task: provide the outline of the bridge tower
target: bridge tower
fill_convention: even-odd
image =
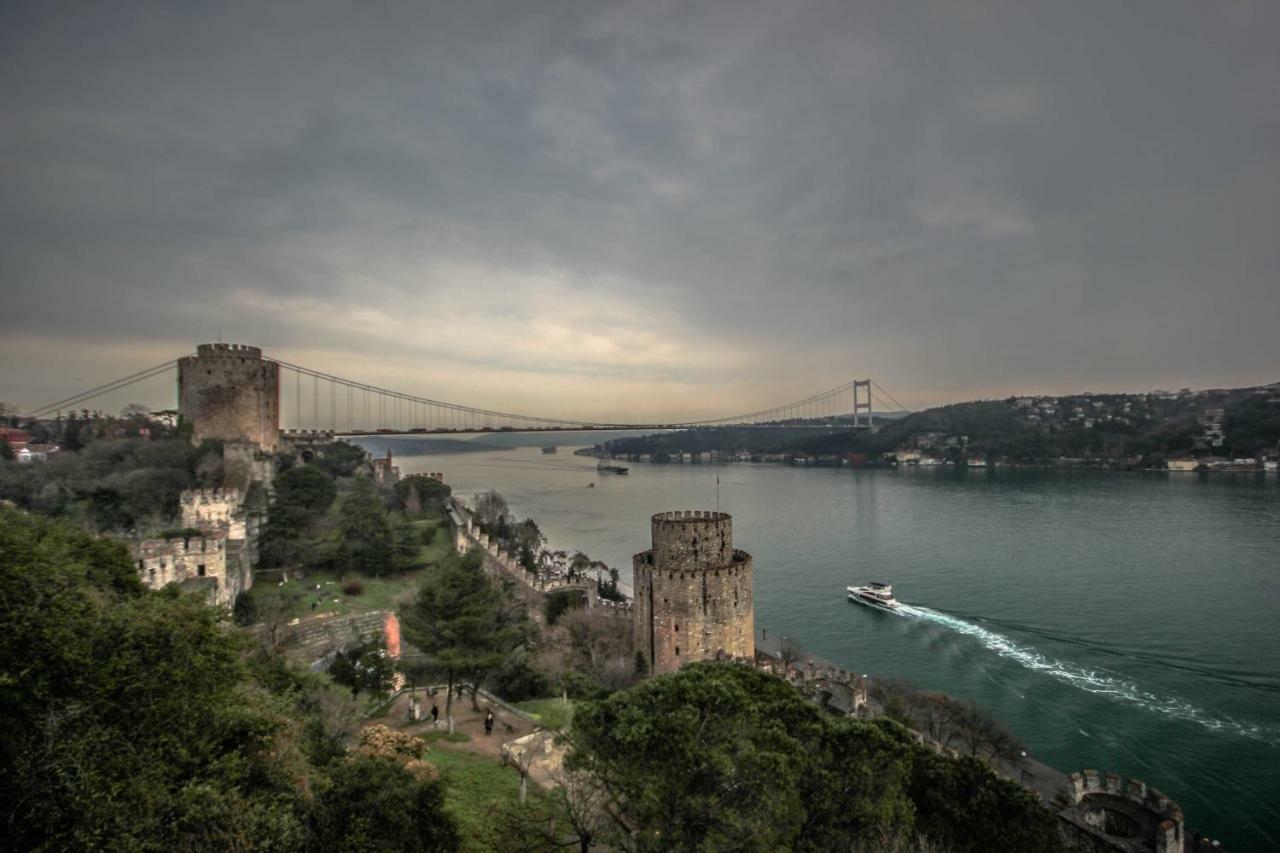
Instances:
[[[864,426],[868,428],[873,427],[873,416],[871,394],[871,380],[867,379],[852,381],[853,397],[853,426],[856,428]],[[860,420],[863,412],[866,416],[865,424]],[[861,392],[865,390],[865,397]]]
[[[750,659],[754,658],[753,586],[752,558],[748,553],[732,548],[732,517],[726,513],[706,511],[671,511],[651,516],[652,548],[633,557],[634,585],[633,623],[635,647],[645,658],[650,674],[674,672],[686,662],[721,658]]]
[[[253,444],[266,451],[275,451],[279,443],[279,404],[280,384],[278,363],[263,359],[260,348],[246,345],[217,343],[198,345],[196,356],[183,357],[178,363],[179,413],[184,423],[193,424],[193,440],[215,439],[227,442]]]

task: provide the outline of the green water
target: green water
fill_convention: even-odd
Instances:
[[[756,624],[795,638],[816,653],[863,672],[903,677],[990,706],[1023,738],[1036,758],[1066,771],[1087,767],[1145,779],[1180,803],[1191,825],[1237,851],[1280,849],[1280,482],[1272,476],[1078,472],[801,469],[770,465],[686,466],[632,465],[629,476],[596,475],[593,460],[519,446],[504,452],[400,458],[404,472],[439,470],[461,494],[494,487],[507,497],[515,513],[535,517],[556,548],[580,548],[630,574],[630,555],[647,547],[649,515],[660,510],[716,507],[718,473],[720,507],[734,515],[736,545],[755,554]],[[912,606],[901,616],[847,603],[843,587],[870,580],[892,582],[898,599]]]

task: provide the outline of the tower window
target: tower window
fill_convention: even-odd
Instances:
[[[677,657],[680,653],[680,649],[679,646],[675,646],[675,654]]]
[[[674,629],[677,633],[679,630],[679,626],[677,623],[674,627]]]
[[[197,577],[204,577],[206,574],[206,566],[203,564],[199,564],[197,567]]]

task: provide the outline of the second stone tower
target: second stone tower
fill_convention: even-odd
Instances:
[[[652,675],[676,671],[686,662],[721,658],[750,659],[754,656],[752,556],[732,547],[732,517],[726,513],[703,511],[672,511],[653,515],[651,523],[652,548],[633,557],[635,648],[644,658]]]

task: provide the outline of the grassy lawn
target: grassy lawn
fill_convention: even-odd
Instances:
[[[303,596],[291,612],[293,616],[302,617],[323,613],[345,615],[381,609],[395,609],[399,602],[412,596],[423,575],[422,570],[389,574],[380,578],[360,577],[352,572],[348,577],[358,577],[364,586],[361,595],[349,596],[343,593],[340,573],[333,571],[310,570],[302,580],[290,580],[285,586],[302,590]],[[249,594],[257,598],[277,589],[277,584],[254,585]]]
[[[453,545],[448,526],[442,517],[413,521],[411,525],[424,531],[432,531],[434,537],[429,545],[424,545],[419,554],[418,562],[428,565],[435,565],[452,551]]]
[[[450,733],[445,730],[437,730],[420,733],[416,735],[429,745],[433,745],[440,741],[452,743],[465,743],[471,741],[471,737],[465,733],[461,732],[456,732]]]
[[[377,578],[347,571],[347,579],[359,579],[363,586],[362,594],[352,596],[342,593],[342,571],[308,570],[305,578],[289,581],[286,586],[302,590],[302,598],[292,610],[291,616],[302,617],[323,613],[346,615],[375,610],[392,610],[413,596],[425,573],[452,552],[452,542],[447,524],[440,518],[413,521],[413,525],[433,534],[431,544],[422,546],[414,569],[404,572],[390,573]],[[260,583],[251,588],[249,595],[256,599],[266,595],[278,588],[276,583]]]
[[[554,729],[562,728],[572,717],[574,701],[570,700],[567,706],[562,698],[543,698],[514,703],[515,707],[533,716],[538,724]]]
[[[457,820],[465,851],[484,851],[497,849],[501,831],[495,820],[496,805],[518,802],[519,776],[510,768],[504,767],[492,758],[466,753],[432,749],[426,759],[439,768],[448,785],[446,799],[447,807]],[[529,796],[542,796],[541,791],[531,783],[529,789]]]

